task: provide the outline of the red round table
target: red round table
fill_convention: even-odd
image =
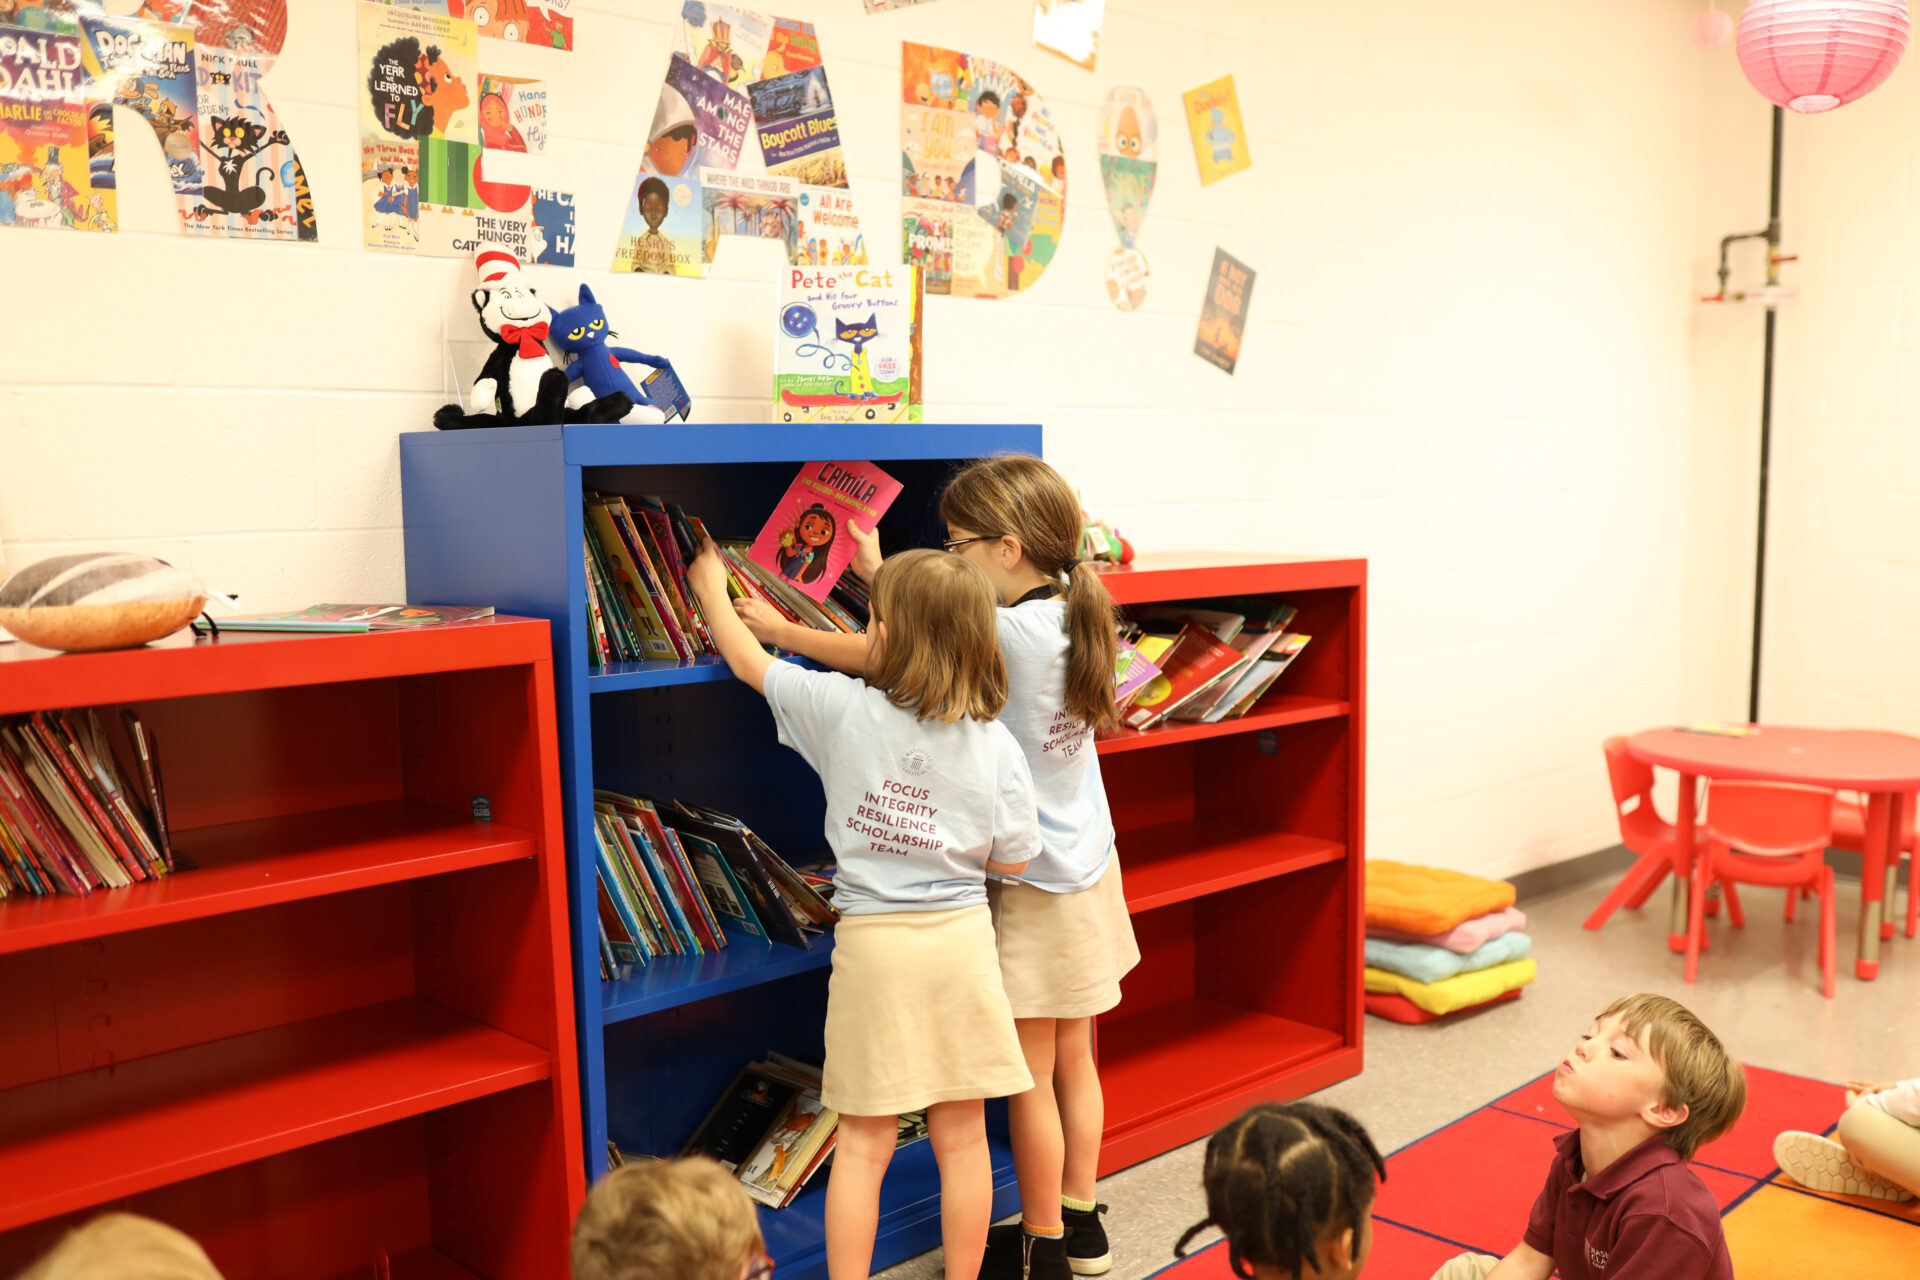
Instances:
[[[1899,833],[1904,829],[1909,796],[1920,789],[1920,738],[1891,732],[1763,726],[1751,736],[1733,737],[1668,728],[1643,731],[1628,738],[1628,754],[1648,764],[1672,769],[1680,774],[1676,837],[1681,850],[1694,847],[1695,778],[1764,780],[1863,792],[1870,797],[1861,878],[1862,903],[1856,973],[1864,981],[1877,976],[1886,867],[1897,865]],[[1687,877],[1676,879],[1672,932],[1684,935]]]

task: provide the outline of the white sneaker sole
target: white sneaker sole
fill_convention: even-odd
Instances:
[[[1799,1184],[1814,1190],[1873,1198],[1893,1202],[1904,1202],[1914,1198],[1912,1193],[1857,1165],[1840,1143],[1807,1132],[1787,1131],[1776,1136],[1774,1151],[1776,1162],[1785,1174]]]
[[[1101,1275],[1111,1270],[1113,1263],[1111,1252],[1099,1256],[1089,1258],[1069,1257],[1070,1268],[1075,1275]]]

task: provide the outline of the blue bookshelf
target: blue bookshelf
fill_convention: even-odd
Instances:
[[[583,490],[660,494],[702,518],[717,535],[753,536],[803,461],[871,459],[904,483],[904,490],[880,525],[887,548],[935,544],[944,536],[932,503],[941,484],[963,461],[1002,452],[1041,453],[1041,427],[1030,425],[706,424],[656,429],[615,424],[401,435],[407,599],[432,603],[491,603],[504,613],[547,618],[552,623],[571,910],[584,1143],[590,1180],[604,1173],[609,1136],[623,1149],[665,1156],[679,1151],[739,1067],[771,1050],[819,1060],[831,938],[808,950],[736,936],[719,955],[655,961],[617,982],[598,977],[591,796],[595,787],[682,798],[736,813],[785,855],[796,858],[823,849],[823,801],[817,779],[795,754],[779,746],[763,699],[734,681],[719,659],[588,666],[582,504]],[[939,1244],[938,1178],[929,1143],[898,1151],[886,1179],[874,1265],[886,1267]],[[825,1275],[822,1177],[786,1210],[761,1210],[763,1229],[783,1280],[818,1280]],[[1018,1207],[1002,1108],[989,1109],[997,1217]]]

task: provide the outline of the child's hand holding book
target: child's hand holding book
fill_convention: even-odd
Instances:
[[[874,581],[883,558],[876,532],[862,529],[855,520],[848,519],[846,527],[856,547],[856,552],[849,568],[870,586]]]

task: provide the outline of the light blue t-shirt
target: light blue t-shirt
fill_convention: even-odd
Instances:
[[[988,859],[1019,864],[1040,853],[1041,844],[1032,779],[1019,744],[999,721],[920,721],[861,680],[837,673],[809,671],[785,661],[774,661],[763,687],[781,742],[797,751],[821,777],[826,799],[825,834],[838,862],[833,905],[847,914],[956,909],[985,903],[985,865]]]
[[[1091,888],[1104,874],[1114,842],[1114,828],[1091,731],[1067,711],[1064,700],[1069,645],[1065,602],[1057,598],[1031,601],[997,609],[999,642],[1008,673],[1008,700],[1000,718],[1024,752],[1037,795],[1042,850],[1018,880],[1048,892],[1069,893]]]

